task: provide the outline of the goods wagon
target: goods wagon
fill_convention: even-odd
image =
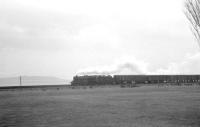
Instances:
[[[129,83],[138,83],[136,84],[144,83],[148,84],[148,83],[152,84],[157,83],[191,83],[200,82],[200,75],[114,75],[113,77],[116,84]]]

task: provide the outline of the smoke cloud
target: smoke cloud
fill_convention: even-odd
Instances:
[[[77,74],[80,75],[105,75],[122,74],[146,74],[147,72],[147,66],[148,64],[142,61],[137,60],[134,58],[124,58],[117,60],[113,65],[103,66],[90,67],[83,69],[79,70]]]
[[[156,69],[155,71],[149,71],[148,66],[149,64],[146,62],[138,60],[134,58],[126,58],[120,59],[113,64],[114,65],[102,66],[90,67],[83,69],[79,70],[77,74],[80,75],[105,75],[124,74],[155,74],[153,75],[162,74],[200,74],[200,53],[195,53],[197,54],[191,54],[186,56],[182,61],[175,63],[170,63],[167,67],[163,68]]]

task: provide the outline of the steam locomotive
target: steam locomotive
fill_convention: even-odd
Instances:
[[[85,75],[83,76],[74,76],[73,78],[73,82],[72,80],[71,85],[77,86],[92,85],[111,85],[128,84],[150,84],[167,83],[200,83],[200,75],[112,75],[114,76],[108,75]]]

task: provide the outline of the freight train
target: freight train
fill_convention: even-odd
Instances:
[[[74,76],[73,78],[73,82],[72,80],[71,85],[77,86],[96,85],[112,85],[129,84],[150,84],[169,83],[178,83],[176,84],[183,83],[200,83],[200,75],[112,75],[114,76],[108,75],[86,75],[82,76]]]

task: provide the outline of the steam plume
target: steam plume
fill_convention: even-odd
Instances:
[[[148,63],[146,63],[142,61],[136,60],[135,58],[131,58],[121,59],[115,62],[114,64],[106,66],[99,66],[86,68],[78,71],[77,75],[105,75],[124,74],[155,74],[153,75],[158,74],[200,74],[200,53],[195,53],[197,54],[187,55],[182,61],[175,63],[171,63],[165,68],[160,68],[154,71],[149,71],[147,67],[148,67]]]
[[[125,58],[121,59],[117,61],[112,65],[105,66],[101,66],[91,67],[80,70],[79,70],[77,74],[80,75],[105,75],[122,74],[145,74],[147,73],[146,69],[147,65],[145,62],[139,61],[134,58]]]

